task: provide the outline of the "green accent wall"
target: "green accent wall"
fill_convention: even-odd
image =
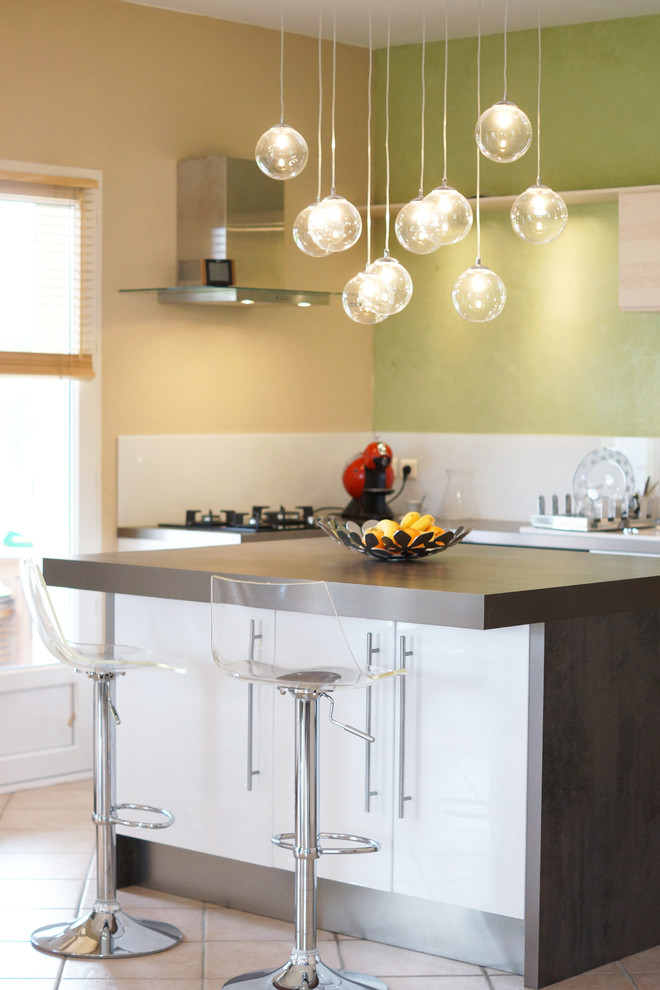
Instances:
[[[375,430],[660,436],[660,313],[621,313],[618,308],[618,250],[617,207],[614,203],[570,206],[567,228],[558,240],[546,246],[525,244],[511,231],[507,209],[481,213],[481,260],[505,281],[508,300],[501,316],[485,325],[466,322],[455,312],[450,295],[455,278],[476,260],[476,223],[465,241],[422,257],[409,254],[395,239],[392,213],[389,252],[410,270],[415,290],[407,309],[374,328]],[[542,30],[541,180],[557,190],[660,184],[660,15]],[[390,202],[406,202],[418,194],[420,171],[421,46],[401,46],[390,52]],[[448,182],[469,197],[476,191],[476,38],[449,42]],[[534,126],[533,146],[519,162],[503,165],[481,160],[481,195],[517,194],[536,181],[536,98],[538,55],[536,30],[508,35],[508,97],[526,111]],[[441,182],[444,43],[432,43],[426,49],[426,118],[425,193]],[[482,110],[503,97],[503,36],[482,38],[481,80]],[[384,124],[386,52],[376,52],[376,202],[385,200]],[[384,223],[375,225],[374,256],[382,254]]]

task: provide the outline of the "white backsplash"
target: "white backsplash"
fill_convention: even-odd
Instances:
[[[244,434],[125,436],[118,438],[118,526],[152,525],[159,522],[183,522],[185,509],[248,510],[257,499],[272,507],[311,504],[315,507],[343,507],[349,500],[341,481],[344,468],[374,437],[368,432],[350,433]],[[643,488],[647,475],[656,478],[660,464],[660,441],[656,439],[583,436],[558,436],[383,432],[378,437],[391,445],[394,457],[418,459],[418,480],[408,482],[404,494],[392,505],[392,514],[405,513],[408,501],[424,499],[426,509],[441,518],[447,489],[447,469],[459,472],[465,517],[526,521],[537,508],[539,495],[572,493],[573,474],[584,455],[607,445],[623,452],[633,464],[637,488]]]

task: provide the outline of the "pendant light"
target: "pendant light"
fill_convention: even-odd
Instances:
[[[323,96],[322,77],[322,8],[319,4],[318,68],[319,100],[317,135],[318,171],[317,193],[315,202],[304,208],[297,216],[294,222],[292,233],[295,244],[302,252],[312,257],[324,257],[330,253],[327,249],[318,245],[312,238],[309,231],[309,219],[313,210],[320,204],[321,194],[322,170],[322,100]]]
[[[425,75],[426,27],[426,10],[423,6],[422,48],[421,63],[421,123],[419,195],[401,208],[395,220],[395,233],[399,242],[404,248],[412,253],[423,255],[436,250],[439,246],[432,237],[429,228],[433,221],[432,208],[425,202],[423,193],[424,177],[425,130],[425,110],[426,98]]]
[[[445,50],[443,116],[443,173],[442,184],[434,189],[423,200],[431,209],[431,217],[427,226],[428,234],[437,246],[456,244],[470,232],[473,221],[472,209],[466,197],[447,183],[447,100],[448,78],[448,11],[447,0],[445,0]]]
[[[307,222],[307,230],[312,241],[321,249],[329,253],[337,253],[351,248],[360,237],[362,226],[361,218],[358,209],[346,199],[335,192],[336,152],[335,122],[336,90],[336,10],[333,4],[333,53],[332,76],[332,126],[331,149],[331,193],[320,201],[310,212]]]
[[[481,263],[480,194],[480,153],[477,149],[476,225],[477,237],[477,255],[475,264],[462,273],[456,281],[452,291],[453,306],[461,317],[471,322],[487,322],[495,318],[502,312],[506,299],[506,292],[504,284],[498,275]],[[481,0],[478,4],[477,96],[478,107],[476,115],[480,116],[480,82],[481,44]]]
[[[392,315],[403,310],[412,297],[413,289],[412,280],[406,268],[389,254],[390,219],[390,166],[389,143],[389,109],[390,63],[391,5],[390,0],[388,2],[386,66],[385,146],[386,174],[385,231],[385,247],[383,256],[367,266],[366,273],[376,274],[381,284],[391,296],[387,315]]]
[[[513,205],[510,213],[513,230],[522,240],[535,244],[546,244],[557,238],[564,230],[568,216],[566,204],[560,195],[541,183],[540,172],[541,108],[541,29],[540,0],[538,0],[537,8],[538,20],[538,76],[537,99],[537,174],[536,183],[518,196]]]
[[[343,289],[342,303],[345,313],[355,322],[363,324],[378,324],[385,320],[391,308],[392,300],[389,290],[374,274],[368,271],[371,260],[371,162],[372,152],[371,133],[372,111],[372,75],[373,61],[372,38],[372,13],[370,0],[369,5],[369,58],[368,81],[367,158],[367,237],[367,264],[365,269],[350,279]]]
[[[302,172],[308,160],[308,148],[304,137],[296,130],[284,123],[284,19],[283,8],[281,8],[280,53],[280,122],[269,129],[259,138],[255,150],[255,159],[260,169],[271,178],[281,180],[293,178]]]
[[[526,114],[515,104],[507,99],[507,35],[508,1],[505,5],[504,45],[504,93],[502,101],[496,103],[479,116],[475,129],[475,136],[478,148],[485,157],[498,163],[510,163],[522,157],[529,148],[532,138],[532,126]]]

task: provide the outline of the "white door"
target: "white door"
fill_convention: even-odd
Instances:
[[[79,544],[79,522],[84,514],[74,482],[87,477],[81,469],[76,440],[80,385],[66,380],[5,376],[0,391],[0,453],[5,471],[0,496],[0,793],[90,774],[92,765],[91,738],[92,707],[86,678],[59,664],[42,645],[33,630],[20,581],[18,566],[21,557],[66,556]],[[75,640],[98,641],[102,636],[101,597],[87,593],[75,596],[64,589],[52,589],[52,597],[66,635]],[[93,516],[94,484],[87,489],[88,511]]]
[[[271,827],[272,809],[272,710],[274,689],[268,685],[254,685],[251,720],[248,684],[233,678],[217,667],[211,657],[211,604],[117,595],[115,609],[115,634],[117,642],[146,646],[164,660],[188,662],[189,670],[182,675],[156,669],[132,670],[117,683],[117,708],[122,723],[117,729],[117,801],[166,806],[175,814],[174,827],[150,833],[150,840],[266,866],[272,863]],[[235,622],[234,633],[248,651],[251,632],[249,618],[242,617]],[[259,618],[256,635],[262,635],[265,646],[274,638]],[[248,759],[250,753],[252,774],[248,785]],[[248,740],[249,723],[253,732]]]
[[[397,779],[402,789],[395,799],[393,891],[516,918],[524,917],[524,896],[529,626],[483,631],[398,623],[396,637],[405,637],[406,660],[405,709],[398,691],[396,720],[402,762],[397,765]]]

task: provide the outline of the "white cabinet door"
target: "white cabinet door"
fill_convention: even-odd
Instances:
[[[324,855],[318,862],[318,876],[385,890],[391,889],[392,798],[394,677],[373,683],[372,688],[340,689],[333,692],[335,718],[365,731],[369,723],[376,742],[369,744],[328,721],[329,702],[322,698],[319,703],[320,739],[320,808],[319,827],[320,831],[345,833],[377,839],[381,844],[380,852],[355,855]],[[275,704],[275,759],[274,832],[292,831],[294,810],[294,701],[288,694],[277,698]],[[342,623],[353,651],[360,663],[393,669],[394,622],[342,618]],[[282,868],[293,869],[293,858],[290,852],[275,847],[274,864]],[[316,617],[310,615],[305,621],[314,622]]]
[[[121,596],[116,597],[116,641],[149,647],[165,659],[184,659],[190,666],[185,676],[158,670],[132,671],[118,682],[117,705],[123,724],[117,730],[118,800],[165,806],[175,814],[175,826],[147,834],[154,841],[263,865],[271,865],[272,773],[272,724],[273,688],[256,684],[253,691],[252,758],[253,762],[252,789],[248,790],[248,685],[231,678],[213,663],[210,646],[210,604]],[[249,643],[249,623],[241,619],[236,626],[235,635]],[[260,627],[266,644],[273,636]],[[135,835],[135,829],[123,832]]]
[[[397,637],[405,636],[407,675],[405,679],[405,711],[401,706],[401,689],[397,693],[397,746],[403,749],[403,763],[397,766],[397,782],[402,781],[402,792],[395,797],[393,891],[522,919],[524,912],[525,835],[529,626],[483,631],[398,623]]]

